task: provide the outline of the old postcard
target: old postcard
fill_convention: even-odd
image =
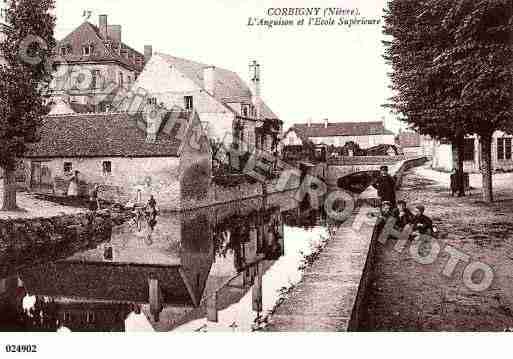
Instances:
[[[143,332],[204,333],[263,332],[507,332],[513,330],[513,157],[513,3],[509,0],[452,1],[448,0],[274,0],[150,1],[3,0],[0,10],[0,332],[31,332],[21,340],[1,339],[1,353],[39,353],[42,348],[35,332]]]

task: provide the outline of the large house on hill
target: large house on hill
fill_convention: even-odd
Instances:
[[[199,115],[201,122],[211,141],[224,141],[233,135],[233,143],[243,150],[258,149],[272,151],[276,149],[282,124],[278,117],[267,105],[260,96],[260,73],[259,66],[256,62],[251,65],[251,88],[234,72],[208,64],[201,63],[156,52],[149,61],[134,85],[134,88],[146,90],[150,97],[149,102],[161,105],[165,108],[181,107],[187,109],[194,109]]]
[[[282,146],[302,146],[309,142],[315,145],[332,145],[340,148],[350,141],[358,144],[360,148],[364,149],[383,144],[395,145],[395,137],[394,133],[385,128],[384,123],[380,121],[372,122],[341,122],[331,123],[326,120],[322,123],[307,123],[295,124],[283,135]]]
[[[145,46],[144,54],[135,50],[123,42],[121,25],[109,25],[107,15],[100,15],[98,25],[85,21],[63,39],[59,41],[54,49],[53,61],[55,68],[54,77],[49,90],[50,102],[61,101],[68,103],[73,102],[94,106],[101,112],[108,108],[109,97],[112,93],[110,86],[114,84],[120,87],[129,87],[137,78],[152,54],[152,46]]]

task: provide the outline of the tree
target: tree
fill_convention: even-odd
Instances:
[[[0,52],[4,54],[5,64],[0,65],[0,167],[4,170],[3,187],[3,210],[17,210],[16,197],[15,171],[17,159],[23,155],[28,144],[38,140],[37,132],[41,122],[41,117],[48,112],[43,100],[42,89],[50,82],[52,69],[49,60],[51,52],[55,45],[53,33],[55,25],[55,16],[50,13],[54,8],[54,0],[8,0],[5,15],[7,26],[5,30],[5,38],[0,44]]]
[[[464,135],[455,132],[462,127],[462,118],[451,110],[450,102],[458,95],[458,91],[450,86],[456,84],[452,81],[452,74],[449,68],[435,65],[434,61],[438,55],[450,46],[450,35],[442,25],[440,20],[450,5],[447,1],[409,1],[391,1],[385,12],[385,20],[384,33],[391,36],[391,41],[384,41],[386,48],[384,57],[387,62],[392,65],[392,89],[396,92],[388,106],[403,116],[402,120],[408,123],[418,132],[440,140],[449,140],[454,144],[453,148],[462,149]],[[457,161],[462,173],[463,167],[463,162]],[[459,194],[464,194],[462,186]]]
[[[452,67],[453,71],[462,85],[458,106],[466,115],[468,132],[478,134],[481,144],[483,198],[485,202],[493,202],[492,177],[492,160],[491,147],[493,133],[497,130],[506,130],[510,125],[512,118],[513,80],[513,2],[509,0],[480,0],[476,1],[460,1],[444,17],[445,26],[452,29],[454,42],[451,50],[441,56],[440,61]]]
[[[385,59],[392,65],[392,89],[396,92],[388,106],[404,116],[404,120],[421,133],[430,135],[436,139],[449,139],[456,149],[458,166],[462,174],[464,139],[467,134],[478,134],[482,140],[483,176],[483,197],[485,201],[492,201],[491,160],[491,138],[495,130],[504,129],[511,118],[512,82],[512,53],[511,43],[512,5],[510,0],[461,0],[454,2],[443,0],[392,0],[386,10],[384,33],[392,37],[391,41],[386,41]]]

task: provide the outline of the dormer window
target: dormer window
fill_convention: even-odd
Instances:
[[[93,45],[86,45],[82,47],[82,52],[84,56],[88,56],[92,55],[94,49]]]
[[[185,109],[188,110],[192,110],[193,108],[193,96],[184,96],[184,101]]]
[[[69,54],[70,52],[71,54],[71,47],[68,45],[64,46],[63,45],[60,49],[60,52],[61,56],[65,56]]]

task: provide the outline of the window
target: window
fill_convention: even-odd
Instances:
[[[497,138],[497,159],[500,160],[504,160],[505,158],[504,147],[505,143],[504,138]]]
[[[512,157],[512,138],[498,138],[497,141],[497,159],[500,160],[510,160]]]
[[[193,97],[191,96],[185,96],[184,99],[185,105],[185,109],[188,110],[192,110],[193,106]]]
[[[64,173],[66,174],[70,174],[72,171],[72,163],[70,162],[64,162]]]
[[[123,77],[123,73],[121,72],[119,72],[119,86],[122,87],[123,87],[124,82],[123,79],[124,81]]]
[[[71,51],[71,49],[69,45],[67,45],[60,48],[60,53],[63,57],[64,56],[70,53]]]
[[[0,282],[0,294],[2,294],[6,292],[7,290],[7,286],[6,279],[1,279]]]
[[[92,70],[92,76],[91,87],[94,89],[96,89],[100,87],[100,78],[101,74],[99,70]]]
[[[148,100],[147,99],[149,105],[153,105],[155,106],[157,105],[157,101],[156,97],[149,97]]]
[[[93,323],[95,319],[95,317],[94,312],[88,312],[87,311],[86,316],[87,323]]]
[[[82,47],[82,52],[84,56],[88,56],[92,55],[93,51],[93,45],[86,45]]]
[[[508,160],[512,158],[512,138],[505,138],[505,159],[509,159]]]
[[[248,118],[250,115],[250,106],[246,104],[242,104],[242,116]]]
[[[471,139],[465,139],[464,142],[464,147],[463,160],[466,161],[474,161],[474,140],[473,138]]]
[[[102,164],[102,168],[104,176],[105,175],[110,175],[112,171],[111,161],[105,161]]]

